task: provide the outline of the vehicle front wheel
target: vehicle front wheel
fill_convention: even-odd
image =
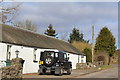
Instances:
[[[67,70],[67,75],[70,75],[72,71],[71,67],[70,69]]]
[[[55,71],[51,71],[51,74],[55,74]]]
[[[42,70],[38,70],[38,75],[42,75],[46,73],[46,70],[44,69],[40,69]]]
[[[58,75],[61,76],[63,75],[63,69],[61,68]]]

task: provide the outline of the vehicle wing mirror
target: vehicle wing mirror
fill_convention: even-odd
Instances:
[[[67,59],[69,60],[69,56]]]

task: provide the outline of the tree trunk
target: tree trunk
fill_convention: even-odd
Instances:
[[[112,56],[109,56],[108,65],[110,65],[112,61]]]

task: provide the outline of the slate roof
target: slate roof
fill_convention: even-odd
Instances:
[[[76,54],[80,54],[84,55],[84,54],[80,52],[74,47],[70,44],[61,40],[54,38],[53,38],[43,35],[31,32],[32,31],[28,31],[14,27],[13,27],[6,25],[0,25],[0,42],[13,44],[23,46],[38,48],[47,49],[56,49],[61,50],[72,53]]]

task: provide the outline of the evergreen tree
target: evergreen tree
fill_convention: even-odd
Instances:
[[[114,53],[116,49],[115,42],[115,38],[114,37],[107,27],[103,27],[105,28],[102,28],[97,38],[96,37],[95,51],[96,52],[103,51],[107,52],[110,57],[113,56],[113,52]]]
[[[86,62],[92,62],[92,53],[91,49],[87,48],[85,48],[83,52],[85,55],[86,53]]]
[[[53,28],[52,24],[51,24],[47,27],[49,28],[45,31],[44,35],[45,34],[49,36],[56,37],[57,36],[56,32]]]
[[[85,41],[83,38],[83,33],[81,33],[80,34],[79,29],[73,28],[72,33],[70,33],[70,39],[68,40],[71,44],[73,41],[79,41],[84,42],[82,41],[87,42],[89,41]]]

